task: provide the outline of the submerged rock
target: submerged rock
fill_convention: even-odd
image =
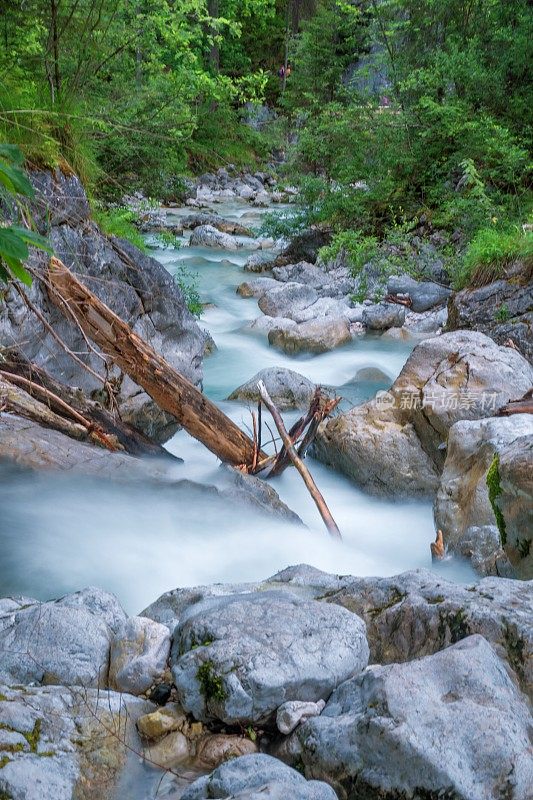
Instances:
[[[315,385],[302,375],[289,369],[272,367],[263,369],[247,382],[243,384],[230,394],[227,400],[237,400],[257,403],[260,399],[260,394],[257,387],[259,380],[263,381],[270,396],[277,407],[281,410],[296,408],[307,408],[315,390]]]
[[[222,248],[228,250],[236,250],[241,246],[235,237],[220,231],[212,225],[201,225],[195,228],[192,233],[189,242],[190,246]]]
[[[529,736],[531,717],[527,703],[515,686],[505,667],[487,641],[480,636],[473,636],[437,654],[404,664],[369,667],[364,673],[344,683],[334,692],[321,716],[308,721],[295,734],[294,750],[303,761],[306,776],[331,782],[342,798],[357,798],[449,797],[455,800],[484,800],[505,796],[520,800],[529,799],[533,778],[533,766]]]
[[[173,677],[182,707],[200,721],[218,719],[227,724],[269,723],[280,705],[288,700],[316,701],[327,698],[334,687],[349,676],[357,674],[367,664],[368,654],[364,625],[360,619],[344,610],[313,601],[304,601],[289,593],[268,591],[254,594],[210,598],[191,606],[184,612],[174,633],[171,659]]]
[[[322,800],[337,800],[336,794],[327,784],[316,781],[307,781],[300,773],[268,755],[256,754],[234,759],[216,769],[213,773],[197,780],[182,796],[182,800],[206,800],[210,798],[221,800],[255,800],[261,796],[271,800]]]
[[[515,350],[498,346],[489,338],[477,332],[458,331],[422,341],[413,351],[389,392],[379,393],[376,398],[332,419],[320,429],[314,447],[314,453],[322,460],[341,470],[369,492],[387,496],[431,495],[436,491],[445,456],[444,446],[451,425],[462,419],[478,419],[492,416],[500,407],[511,399],[520,399],[533,383],[533,367]]]
[[[268,334],[269,343],[290,355],[302,352],[321,353],[326,352],[348,343],[352,340],[349,322],[347,318],[336,318],[326,317],[320,319],[316,319],[284,329],[274,328]]]

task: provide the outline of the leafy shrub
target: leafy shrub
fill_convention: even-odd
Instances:
[[[32,281],[31,276],[22,264],[29,257],[29,245],[51,252],[47,242],[43,237],[26,227],[18,225],[3,225],[0,220],[0,281],[6,283],[11,278],[18,279],[27,285],[31,285]],[[14,201],[15,206],[20,205],[19,196],[30,198],[34,197],[34,189],[22,169],[24,158],[18,146],[6,144],[0,146],[0,200],[8,205]]]
[[[321,260],[325,262],[334,260],[341,252],[345,253],[349,262],[353,276],[357,276],[365,265],[378,253],[378,241],[376,237],[370,236],[362,236],[359,231],[343,231],[334,235],[331,244],[322,248],[319,253]]]
[[[454,279],[455,288],[460,289],[466,286],[482,286],[504,277],[506,267],[512,262],[518,259],[522,259],[529,265],[533,260],[533,235],[529,233],[523,234],[517,230],[512,231],[495,228],[482,228],[470,242],[465,252]]]
[[[132,210],[123,207],[113,208],[104,208],[101,206],[93,205],[92,214],[93,218],[99,226],[103,233],[110,236],[114,236],[125,239],[142,251],[146,252],[146,246],[142,236],[135,224],[137,219],[136,215]]]
[[[174,279],[183,293],[188,309],[195,317],[199,318],[203,311],[203,307],[198,288],[198,276],[191,273],[183,265],[178,267],[174,275]]]

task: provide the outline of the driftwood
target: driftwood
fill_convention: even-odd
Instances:
[[[134,456],[152,456],[176,460],[167,450],[143,434],[131,425],[120,420],[118,415],[107,410],[98,403],[87,398],[82,391],[62,384],[50,376],[48,372],[29,361],[20,353],[8,350],[0,362],[0,374],[5,379],[23,388],[27,393],[43,402],[58,415],[67,417],[85,426],[90,433],[99,434],[102,440],[102,434],[119,445],[113,449],[121,449]]]
[[[435,542],[430,543],[431,556],[433,561],[439,561],[445,559],[445,548],[442,531],[439,529],[437,532]]]
[[[3,409],[32,420],[47,427],[57,430],[77,440],[87,439],[87,428],[81,424],[67,419],[55,413],[45,404],[37,400],[25,391],[0,375],[0,405]]]
[[[264,461],[267,457],[244,432],[192,384],[175,370],[90,290],[76,278],[60,260],[52,258],[49,265],[48,280],[50,298],[63,312],[66,305],[85,335],[89,338],[127,374],[150,395],[160,408],[173,416],[192,436],[200,441],[223,462],[249,470],[254,462]]]
[[[285,427],[280,414],[270,397],[263,381],[259,381],[258,386],[263,402],[268,409],[273,418],[288,456],[297,470],[303,478],[304,482],[316,505],[329,533],[336,538],[342,538],[340,531],[327,506],[325,501],[309,471],[298,454],[295,446]]]
[[[530,389],[521,399],[509,402],[499,409],[498,416],[510,416],[510,415],[526,413],[533,414],[533,389]]]

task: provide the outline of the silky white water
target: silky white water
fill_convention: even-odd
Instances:
[[[145,484],[116,484],[67,475],[30,475],[7,469],[0,483],[0,538],[3,554],[0,563],[0,595],[21,594],[46,599],[93,584],[115,592],[129,613],[137,613],[165,591],[180,586],[262,579],[291,564],[306,562],[326,571],[358,575],[386,575],[417,567],[432,568],[429,545],[434,537],[431,504],[426,502],[389,502],[367,496],[344,477],[309,458],[309,466],[344,536],[341,544],[329,538],[299,475],[291,468],[272,483],[282,498],[309,527],[296,526],[225,503],[194,490],[174,492]],[[202,301],[213,305],[206,309],[200,323],[214,338],[218,350],[204,361],[204,392],[242,427],[252,424],[248,407],[224,400],[232,390],[266,366],[290,367],[317,383],[338,387],[346,385],[344,406],[366,399],[395,379],[409,354],[409,345],[364,336],[347,346],[323,355],[291,358],[269,347],[267,339],[246,329],[249,321],[260,315],[256,300],[239,298],[235,290],[239,283],[251,276],[241,270],[249,252],[245,248],[235,252],[189,247],[185,238],[181,249],[156,249],[153,254],[173,274],[182,264],[197,274]],[[218,459],[182,430],[166,446],[185,461],[172,467],[173,477],[215,484],[221,477]],[[255,224],[259,213],[246,205],[216,207],[224,216]],[[470,567],[452,560],[438,567],[455,580],[470,579]],[[382,370],[383,382],[352,382],[356,372],[365,366]],[[176,218],[187,212],[175,211]]]

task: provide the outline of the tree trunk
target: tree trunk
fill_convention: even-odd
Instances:
[[[225,463],[250,468],[255,459],[267,459],[266,454],[257,451],[252,440],[192,384],[175,370],[125,323],[76,278],[58,259],[52,258],[49,266],[50,298],[64,312],[66,303],[83,332],[128,375],[149,394],[161,409],[174,416],[185,429]]]

